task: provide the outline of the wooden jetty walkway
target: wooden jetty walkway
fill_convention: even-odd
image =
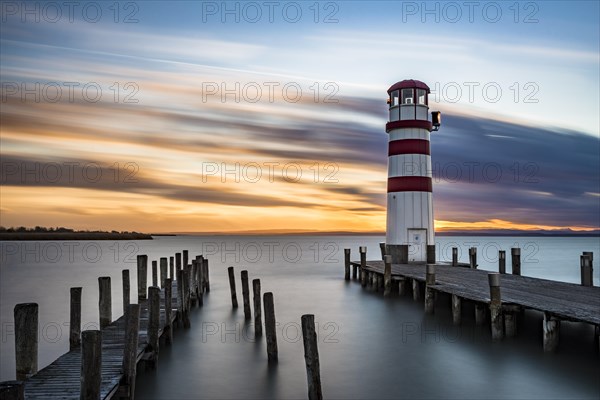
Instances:
[[[188,265],[187,250],[174,256],[167,267],[167,258],[161,258],[160,272],[156,260],[152,266],[152,286],[147,287],[148,257],[144,255],[138,256],[137,275],[138,303],[132,305],[129,301],[130,291],[129,270],[122,270],[124,315],[113,321],[111,317],[111,289],[109,277],[99,277],[99,287],[100,331],[81,331],[81,288],[71,288],[70,351],[37,372],[37,340],[38,326],[37,303],[18,304],[15,308],[15,331],[17,367],[17,381],[1,382],[0,391],[3,399],[77,399],[84,398],[105,399],[134,397],[136,371],[138,364],[143,363],[151,368],[155,368],[161,337],[167,344],[172,342],[172,328],[177,323],[189,328],[189,310],[193,304],[203,305],[203,293],[210,290],[207,260],[200,255]],[[86,343],[86,332],[97,333],[97,343]]]
[[[391,264],[391,257],[384,254],[385,250],[382,245],[382,260],[366,261],[366,247],[359,248],[360,261],[350,261],[350,249],[345,249],[345,259],[346,280],[350,280],[350,272],[352,268],[352,278],[360,281],[362,286],[373,291],[380,291],[387,295],[394,293],[402,295],[411,290],[414,300],[420,300],[422,296],[425,301],[425,312],[433,313],[436,293],[450,294],[453,319],[454,324],[461,324],[461,303],[466,300],[475,304],[475,316],[476,324],[483,325],[489,315],[493,339],[515,336],[517,332],[517,316],[526,308],[544,313],[543,325],[544,351],[554,351],[558,345],[560,321],[571,321],[588,323],[595,327],[595,342],[600,348],[600,287],[594,287],[592,282],[593,272],[592,266],[593,254],[585,253],[581,257],[581,285],[528,277],[520,276],[520,249],[512,249],[513,274],[506,274],[505,251],[499,255],[499,273],[476,269],[476,248],[470,249],[470,262],[466,264],[457,262],[457,250],[453,249],[453,263],[419,264]]]

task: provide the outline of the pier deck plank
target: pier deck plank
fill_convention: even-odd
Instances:
[[[501,280],[502,303],[514,305],[549,313],[565,320],[585,322],[600,326],[600,287],[586,287],[576,284],[502,273]],[[490,299],[487,275],[490,271],[458,267],[453,267],[448,264],[436,264],[436,281],[435,290],[451,294],[480,303],[489,303]],[[425,282],[425,266],[416,264],[392,264],[392,276],[396,279],[404,278],[415,279],[421,282]],[[366,269],[383,275],[384,269],[383,261],[367,261]],[[360,262],[352,260],[351,264],[360,267]]]
[[[81,362],[81,349],[77,348],[66,353],[25,381],[25,399],[80,399]],[[125,318],[122,316],[102,330],[102,372],[101,399],[110,399],[116,394],[123,375],[121,371],[125,338]],[[140,300],[140,326],[138,342],[138,362],[141,360],[148,345],[147,340],[148,310],[148,300]],[[177,318],[178,301],[177,296],[177,282],[173,281],[172,304],[173,309],[171,325]],[[164,305],[164,290],[161,290],[160,330],[158,335],[162,336],[166,320]]]

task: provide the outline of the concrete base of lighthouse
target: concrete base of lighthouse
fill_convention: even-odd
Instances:
[[[392,263],[397,264],[408,264],[409,245],[394,245],[386,244],[385,247],[386,254],[392,256]],[[427,245],[427,264],[434,264],[436,261],[436,252],[435,245]]]

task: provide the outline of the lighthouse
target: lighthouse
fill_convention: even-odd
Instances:
[[[430,142],[430,133],[439,129],[441,117],[439,112],[429,113],[428,98],[431,89],[423,82],[416,80],[404,80],[394,84],[388,89],[389,121],[386,125],[386,131],[389,135],[388,156],[387,207],[386,242],[386,253],[391,255],[393,263],[435,263],[435,240],[432,189],[432,176]]]

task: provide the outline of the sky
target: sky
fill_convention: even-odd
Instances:
[[[431,135],[435,227],[439,230],[490,229],[560,229],[591,230],[600,228],[600,58],[600,13],[598,1],[460,2],[343,1],[253,2],[148,1],[126,2],[37,2],[1,2],[0,72],[1,88],[0,132],[1,160],[0,218],[2,226],[65,226],[77,229],[130,230],[149,232],[318,231],[384,232],[385,226],[387,163],[387,88],[401,79],[418,79],[431,86],[430,109],[442,111],[442,128]]]

